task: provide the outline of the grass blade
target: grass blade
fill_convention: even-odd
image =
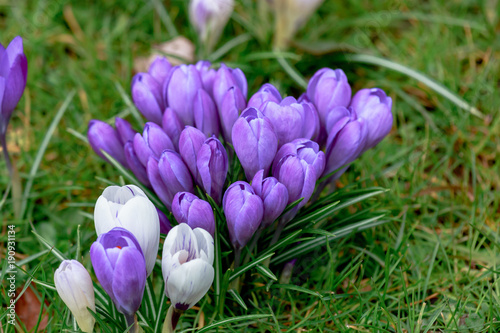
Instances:
[[[202,333],[207,332],[220,326],[222,326],[242,321],[246,321],[250,325],[251,321],[268,318],[272,316],[271,314],[257,314],[255,315],[248,315],[229,318],[221,320],[210,325],[204,327],[197,331],[197,333]]]

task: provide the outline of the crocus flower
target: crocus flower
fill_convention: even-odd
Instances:
[[[187,223],[181,223],[173,228],[166,237],[163,248],[162,261],[162,268],[163,278],[165,282],[165,293],[170,299],[173,306],[179,310],[187,310],[193,306],[206,294],[213,282],[214,276],[213,259],[214,261],[214,242],[212,237],[206,230],[199,228],[192,229]]]
[[[160,210],[157,208],[156,207],[158,215],[160,226],[160,233],[163,234],[168,234],[168,233],[172,228],[171,224],[169,220],[165,214]]]
[[[214,100],[220,111],[222,104],[223,99],[226,94],[231,87],[237,87],[241,92],[243,96],[244,100],[246,100],[248,88],[248,84],[245,76],[241,69],[237,68],[233,69],[228,67],[224,64],[221,64],[221,66],[216,73],[213,84],[213,96]]]
[[[195,65],[196,68],[200,74],[202,81],[203,89],[207,92],[208,92],[210,96],[212,96],[213,90],[213,82],[216,74],[216,70],[210,67],[213,65],[208,61],[204,60],[200,60],[202,61],[198,61]]]
[[[180,135],[184,127],[183,123],[179,118],[177,114],[171,108],[167,107],[164,112],[162,120],[162,127],[165,132],[171,140],[176,150],[178,150],[179,141]]]
[[[172,69],[168,79],[165,83],[163,93],[164,98],[170,108],[176,112],[183,125],[188,125],[193,126],[194,124],[193,105],[195,96],[202,87],[202,81],[198,71],[194,65],[181,65]]]
[[[133,77],[131,85],[132,97],[134,103],[146,119],[157,124],[161,124],[163,111],[166,105],[162,95],[162,86],[150,73],[138,73]]]
[[[317,120],[316,110],[308,103],[303,104],[299,104],[295,98],[289,96],[282,100],[280,104],[270,101],[266,102],[261,108],[265,116],[269,118],[274,127],[278,139],[279,147],[298,138],[302,138],[311,139],[319,130],[319,123]],[[309,137],[304,136],[309,134]]]
[[[124,146],[124,154],[129,168],[134,174],[141,183],[149,187],[151,186],[150,181],[149,181],[146,168],[139,159],[134,149],[133,141],[128,141]]]
[[[189,17],[199,36],[201,41],[206,45],[208,51],[211,50],[218,40],[233,11],[234,4],[234,0],[191,0],[189,6]]]
[[[261,224],[263,216],[264,208],[262,200],[254,191],[252,187],[247,183],[242,181],[237,181],[229,186],[224,195],[223,202],[223,208],[227,223],[231,241],[236,250],[244,247],[254,234]]]
[[[307,97],[315,106],[319,115],[322,126],[326,126],[326,118],[329,111],[335,107],[340,106],[348,107],[351,99],[351,88],[344,72],[340,69],[333,70],[329,68],[322,68],[315,73],[308,83],[307,92]]]
[[[137,156],[143,165],[146,166],[149,159],[152,156],[159,158],[162,152],[166,149],[174,150],[174,145],[169,137],[160,126],[152,122],[148,122],[145,126],[142,136],[138,133],[134,136],[133,145],[134,143],[134,150]]]
[[[54,274],[54,281],[57,292],[61,298],[70,310],[75,318],[81,330],[88,333],[93,332],[95,320],[87,308],[89,308],[96,313],[95,300],[93,285],[91,278],[88,272],[81,263],[75,260],[64,260]]]
[[[155,157],[151,156],[148,161],[146,168],[149,181],[153,189],[161,201],[166,206],[168,210],[171,210],[171,206],[173,198],[173,196],[169,190],[168,186],[164,182],[162,176],[160,175],[160,171],[158,165],[158,161]]]
[[[390,132],[393,121],[393,117],[391,112],[392,106],[392,100],[382,89],[376,88],[370,89],[363,89],[357,92],[353,98],[350,105],[358,117],[364,119],[367,130],[366,146],[365,150],[375,146]]]
[[[215,135],[217,138],[219,135],[219,118],[218,114],[217,109],[212,99],[208,93],[204,89],[200,89],[195,97],[194,102],[193,108],[194,116],[194,122],[196,127],[200,130],[207,136]]]
[[[201,131],[196,128],[187,125],[181,133],[179,141],[179,151],[182,158],[185,163],[189,169],[192,175],[196,182],[200,185],[202,184],[200,176],[198,171],[197,164],[197,155],[199,150],[207,138]]]
[[[232,139],[234,148],[248,180],[252,179],[259,169],[264,169],[265,174],[267,175],[276,153],[278,145],[278,140],[272,122],[261,112],[254,108],[248,108],[242,114],[235,123],[232,130]]]
[[[193,190],[193,184],[192,177],[187,167],[179,154],[171,150],[165,150],[162,154],[158,164],[159,173],[168,190],[170,202],[176,194],[183,191],[192,192]]]
[[[137,133],[132,127],[130,123],[124,119],[117,117],[115,119],[115,127],[121,142],[123,145],[134,138],[135,134]]]
[[[132,233],[125,229],[117,227],[106,233],[101,234],[92,245],[90,251],[90,258],[97,278],[103,288],[112,300],[119,312],[123,313],[127,319],[128,326],[134,322],[134,316],[141,304],[147,276],[146,265],[143,253],[138,242]]]
[[[89,143],[96,154],[107,161],[107,159],[101,151],[102,150],[104,151],[125,167],[129,167],[124,155],[123,144],[117,131],[110,125],[99,120],[92,120],[89,122],[87,135]]]
[[[215,220],[213,211],[211,205],[206,201],[200,199],[194,194],[187,192],[178,192],[173,199],[172,208],[172,212],[178,223],[187,223],[192,229],[197,228],[201,228],[209,232],[213,237],[215,230]]]
[[[366,145],[367,131],[366,121],[361,118],[356,118],[355,113],[350,117],[345,117],[338,121],[330,131],[327,142],[326,151],[326,166],[322,176],[327,175],[343,166],[352,162],[360,155]],[[346,167],[334,174],[333,179],[338,179],[347,168]]]
[[[261,170],[256,173],[251,185],[255,192],[263,201],[263,216],[261,228],[269,227],[284,211],[288,202],[288,192],[285,186],[273,177],[268,177],[264,179],[264,170]]]
[[[152,62],[150,66],[148,71],[151,76],[162,86],[164,82],[167,78],[172,68],[172,66],[168,60],[167,58],[159,56]]]
[[[153,270],[158,251],[160,231],[159,217],[156,208],[139,187],[133,185],[121,186],[110,186],[105,189],[102,194],[97,200],[94,212],[94,217],[96,232],[98,236],[107,232],[116,227],[121,227],[126,229],[134,235],[140,245],[146,261],[147,272],[148,276]]]
[[[277,89],[272,84],[266,83],[250,98],[248,102],[247,107],[252,107],[256,108],[260,110],[261,107],[265,102],[270,101],[274,102],[278,104],[282,101],[281,95]]]
[[[304,139],[297,139],[293,141],[282,146],[278,151],[275,156],[274,163],[278,163],[281,159],[283,157],[289,154],[295,154],[306,162],[314,167],[316,175],[319,177],[323,173],[325,166],[325,156],[324,152],[320,150],[319,145],[315,142],[310,140]]]
[[[221,126],[222,131],[225,141],[231,144],[233,139],[231,137],[232,133],[232,128],[234,124],[238,118],[241,112],[246,106],[245,98],[241,90],[237,87],[231,87],[226,93],[222,99],[222,103],[219,109],[219,115]]]
[[[214,199],[216,203],[220,204],[222,196],[222,192],[229,166],[228,161],[228,157],[225,149],[221,142],[216,137],[211,137],[205,141],[203,145],[200,148],[197,155],[197,166],[203,187],[208,194]]]
[[[4,138],[10,118],[22,95],[26,86],[27,74],[27,59],[23,50],[23,41],[21,37],[17,35],[9,44],[6,49],[0,43],[0,140]]]

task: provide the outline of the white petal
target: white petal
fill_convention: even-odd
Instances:
[[[178,251],[185,250],[189,253],[188,260],[191,260],[199,257],[197,241],[196,235],[194,234],[192,230],[187,223],[180,223],[180,224],[171,229],[167,235],[164,243],[163,254],[164,257],[167,252],[172,256]]]
[[[94,221],[97,235],[107,232],[116,226],[115,217],[111,213],[110,207],[108,201],[104,195],[101,195],[98,199],[95,206],[94,213]]]
[[[103,192],[101,196],[105,197],[106,199],[110,201],[114,201],[115,194],[119,191],[121,187],[119,186],[108,186]]]
[[[205,230],[201,228],[195,228],[193,231],[197,239],[198,243],[198,247],[200,255],[200,259],[201,258],[209,263],[207,264],[213,265],[214,255],[214,241],[210,233]]]
[[[179,308],[179,305],[184,305],[189,308],[196,304],[207,292],[210,288],[213,282],[214,276],[214,268],[205,261],[201,259],[196,259],[183,264],[178,268],[171,272],[170,276],[166,285],[166,290],[173,305]]]
[[[147,197],[143,191],[138,187],[134,185],[125,185],[127,186],[120,187],[114,194],[112,201],[123,205],[136,196],[140,196],[146,198],[148,198]]]

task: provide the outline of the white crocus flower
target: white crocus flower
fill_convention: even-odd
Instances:
[[[56,290],[61,298],[73,314],[81,330],[85,332],[92,332],[94,327],[95,322],[94,318],[87,308],[95,312],[95,299],[93,285],[91,278],[88,272],[81,263],[75,260],[64,260],[54,274],[54,279]]]
[[[214,276],[213,259],[214,261],[214,242],[212,236],[206,230],[199,228],[191,229],[187,223],[181,223],[173,228],[168,234],[165,240],[162,258],[162,271],[166,286],[165,290],[166,294],[171,300],[173,306],[179,310],[186,310],[194,305],[206,294],[213,282]]]
[[[106,188],[101,196],[97,200],[94,212],[94,220],[97,235],[108,232],[115,227],[121,227],[131,232],[136,238],[144,254],[148,276],[153,270],[158,252],[160,232],[159,218],[156,208],[141,189],[133,185],[127,185],[122,187],[116,186],[110,186]]]

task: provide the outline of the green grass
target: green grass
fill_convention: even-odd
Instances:
[[[236,322],[217,325],[220,332],[262,331],[365,332],[496,332],[500,330],[500,291],[498,266],[500,246],[500,168],[498,162],[500,142],[499,108],[500,8],[498,1],[397,0],[384,2],[353,0],[344,2],[328,0],[298,34],[289,52],[278,55],[272,52],[272,21],[257,19],[253,0],[240,1],[219,45],[235,46],[217,53],[214,61],[222,60],[245,71],[251,93],[268,80],[281,90],[298,96],[302,91],[301,83],[321,67],[344,68],[355,91],[361,88],[379,86],[393,96],[395,121],[392,132],[379,146],[363,155],[338,182],[339,187],[353,185],[344,192],[377,187],[390,190],[337,211],[321,228],[333,233],[350,222],[383,214],[388,223],[326,242],[327,234],[301,233],[302,244],[316,240],[322,245],[299,253],[288,252],[299,247],[291,243],[277,252],[270,271],[280,280],[285,260],[298,258],[289,281],[274,282],[261,270],[249,270],[240,296],[227,292],[223,316],[213,317],[218,307],[212,293],[197,304],[202,311],[189,310],[180,320],[180,331],[233,318]],[[140,129],[117,85],[129,95],[134,57],[147,55],[150,45],[166,41],[174,34],[164,15],[154,9],[163,5],[180,35],[196,41],[193,29],[188,25],[184,1],[101,1],[91,5],[68,1],[18,1],[10,3],[0,2],[0,41],[5,44],[18,34],[24,37],[29,66],[27,90],[12,119],[8,135],[12,156],[26,193],[24,216],[15,218],[11,191],[1,205],[2,231],[1,241],[6,241],[6,225],[15,224],[19,266],[17,286],[22,288],[35,281],[37,295],[48,302],[50,332],[74,327],[67,310],[53,289],[53,273],[60,260],[32,233],[32,229],[67,257],[78,258],[91,271],[88,249],[95,236],[91,214],[93,205],[108,181],[120,184],[120,174],[110,165],[102,162],[75,133],[85,133],[89,119],[111,120],[120,113]],[[470,109],[408,74],[412,69],[485,114],[483,119],[472,114]],[[403,73],[384,66],[366,63],[366,56],[345,56],[352,50],[357,54],[374,56],[402,66]],[[11,186],[4,162],[0,161],[2,196]],[[152,286],[157,304],[165,302],[158,282]],[[59,111],[64,112],[53,133],[49,129]],[[144,316],[153,319],[150,308],[143,306]],[[50,140],[45,150],[40,152],[45,137]],[[3,283],[2,303],[8,302]],[[81,225],[79,251],[77,226]]]

